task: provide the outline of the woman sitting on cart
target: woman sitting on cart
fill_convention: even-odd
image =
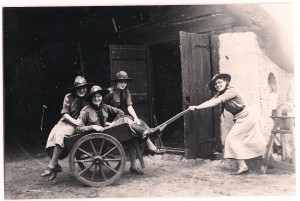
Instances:
[[[67,135],[72,135],[74,134],[79,123],[77,120],[81,110],[86,104],[85,99],[87,92],[87,86],[89,85],[86,81],[82,76],[77,76],[74,82],[74,86],[70,88],[71,92],[67,94],[64,98],[63,105],[61,112],[62,117],[59,121],[54,127],[49,134],[46,146],[46,150],[51,159],[48,165],[46,170],[41,174],[41,177],[45,177],[49,176],[48,180],[50,181],[55,179],[58,172],[61,172],[62,170],[61,166],[58,164],[58,160],[62,153],[64,146],[64,137]]]
[[[149,127],[143,120],[139,119],[133,107],[133,105],[130,92],[127,87],[127,82],[128,82],[134,79],[128,77],[127,73],[124,71],[119,71],[116,75],[115,79],[111,80],[114,84],[114,85],[111,89],[109,94],[104,98],[104,102],[109,105],[119,108],[127,114],[126,117],[130,118],[132,121],[144,128],[149,130],[150,128]],[[155,154],[160,155],[164,154],[164,151],[158,150],[156,146],[154,145],[150,139],[151,138],[147,138],[146,140],[146,144],[148,148],[148,151],[153,155]],[[164,128],[159,129],[163,131]]]
[[[100,86],[94,85],[91,89],[89,94],[88,94],[86,99],[89,104],[83,108],[78,119],[81,121],[81,125],[76,128],[77,132],[80,133],[90,131],[95,131],[102,132],[105,128],[107,126],[111,127],[119,125],[124,123],[128,123],[134,132],[142,139],[146,139],[153,132],[149,130],[151,129],[146,129],[133,122],[131,119],[127,118],[122,110],[112,106],[104,104],[102,101],[103,97],[109,93],[109,90],[102,89]],[[128,147],[129,151],[131,164],[130,171],[131,174],[144,174],[140,169],[136,168],[136,158],[135,151],[133,146]],[[117,116],[112,123],[107,122],[107,119],[112,116]]]

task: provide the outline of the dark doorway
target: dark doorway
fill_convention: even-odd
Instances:
[[[152,59],[154,91],[154,114],[156,118],[157,123],[161,124],[182,111],[182,91],[181,87],[182,83],[181,72],[181,65],[180,54],[179,41],[174,41],[176,42],[165,43],[152,46],[150,48]],[[167,147],[181,148],[185,147],[184,146],[183,118],[179,118],[174,122],[167,126],[163,133],[162,137],[163,145]]]

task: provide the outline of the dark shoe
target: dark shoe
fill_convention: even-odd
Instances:
[[[240,169],[236,172],[230,174],[232,175],[240,175],[249,173],[249,168],[248,167],[244,169]]]
[[[156,149],[154,150],[148,150],[148,151],[152,156],[155,155],[162,155],[167,151],[164,150],[160,150]]]
[[[57,176],[57,172],[53,172],[48,179],[48,181],[53,181]]]
[[[56,173],[62,172],[62,167],[58,164],[56,164],[55,168],[55,172],[58,172]]]
[[[223,152],[223,150],[221,149],[216,148],[214,151],[214,154],[222,154]]]
[[[137,168],[138,169],[131,168],[129,169],[131,174],[145,175],[143,174],[145,173],[141,170]]]
[[[145,130],[142,134],[142,138],[143,140],[146,139],[150,134],[151,136],[151,132],[149,130]]]
[[[55,171],[55,167],[53,168],[47,167],[47,169],[39,176],[44,177],[50,176],[53,172],[54,174]]]
[[[159,134],[160,130],[157,128],[151,128],[148,130],[146,130],[143,132],[142,139],[146,139],[144,138],[148,137],[152,135]]]

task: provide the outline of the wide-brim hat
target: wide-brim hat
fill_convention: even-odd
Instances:
[[[217,91],[215,87],[215,81],[218,79],[224,79],[228,81],[229,83],[231,80],[231,76],[229,74],[223,73],[222,74],[218,74],[214,75],[210,82],[208,84],[208,88],[213,91]]]
[[[133,80],[133,78],[129,78],[126,72],[124,71],[120,71],[116,74],[115,79],[111,80],[112,82],[116,82],[122,80],[129,81]]]
[[[69,90],[73,90],[78,88],[80,87],[87,86],[91,85],[91,83],[87,83],[87,82],[84,77],[80,76],[78,76],[75,78],[74,85],[75,86],[70,87]]]
[[[107,89],[103,89],[99,86],[98,85],[94,85],[91,89],[89,93],[86,98],[88,100],[90,100],[93,95],[97,93],[98,93],[103,97],[107,95],[110,91]]]

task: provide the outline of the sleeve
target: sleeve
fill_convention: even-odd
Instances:
[[[84,111],[86,110],[81,110],[80,115],[78,118],[80,121],[80,125],[76,127],[76,133],[81,133],[93,130],[92,126],[90,125],[91,126],[86,126],[88,119],[88,112]]]
[[[112,101],[113,97],[114,89],[113,87],[110,87],[108,88],[109,92],[103,99],[103,103],[108,105],[112,105]]]
[[[232,99],[233,98],[237,96],[237,92],[235,88],[233,87],[228,87],[224,94],[220,95],[218,98],[220,98],[222,102],[225,102]]]
[[[128,89],[126,91],[126,105],[127,107],[131,105],[133,105],[131,97],[131,95]]]
[[[114,120],[114,121],[120,118],[125,117],[125,114],[122,110],[115,107],[109,106],[111,105],[106,105],[107,111],[110,115],[117,115],[117,116]]]
[[[110,93],[106,95],[103,99],[103,103],[106,104],[110,104],[111,100],[111,91]]]
[[[72,98],[71,94],[67,94],[64,98],[63,104],[61,112],[62,116],[64,114],[70,114],[70,111],[72,110],[70,110]]]

